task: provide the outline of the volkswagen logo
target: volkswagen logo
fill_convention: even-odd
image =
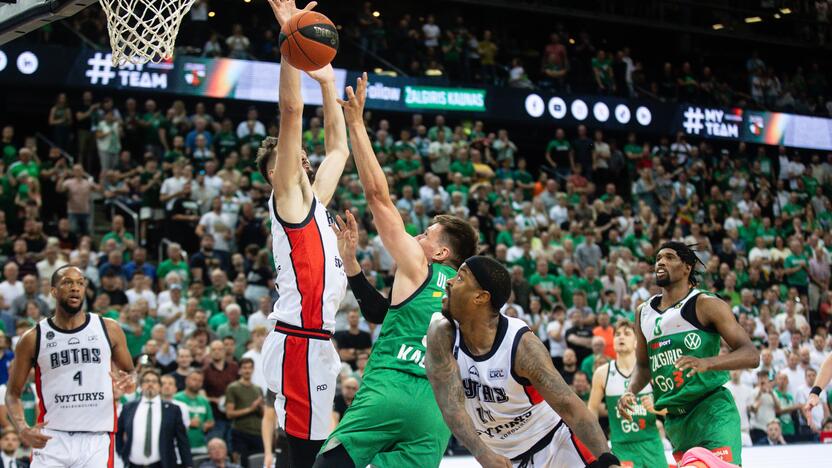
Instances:
[[[687,334],[684,339],[684,343],[687,348],[691,350],[694,350],[699,348],[701,344],[701,337],[697,334],[692,332]]]

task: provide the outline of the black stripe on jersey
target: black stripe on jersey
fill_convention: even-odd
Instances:
[[[39,356],[39,351],[41,339],[41,324],[40,322],[36,324],[35,331],[36,329],[35,336],[36,341],[34,351],[33,360],[32,364],[35,365],[37,364],[37,360]]]
[[[302,222],[298,223],[290,223],[283,220],[279,215],[277,211],[276,202],[276,198],[273,194],[272,199],[272,207],[273,213],[278,222],[284,227],[293,229],[297,229],[305,227],[309,222],[313,219],[317,203],[316,197],[313,196],[311,204],[310,209],[306,217]]]
[[[113,346],[109,336],[109,334],[106,327],[105,319],[99,315],[99,318],[103,333],[108,344],[111,350],[112,350]]]
[[[319,312],[322,326],[324,326],[324,311],[326,307],[325,294],[326,296],[326,279],[328,259],[327,255],[326,246],[323,240],[320,224],[316,222],[316,228],[321,245],[321,250],[324,264],[323,268],[321,298],[321,308]],[[311,435],[311,410],[310,412],[310,437]],[[311,401],[311,394],[310,396],[310,403]],[[308,362],[308,356],[307,358],[307,364]]]
[[[393,306],[391,302],[390,308],[401,308],[416,297],[427,287],[432,277],[432,263],[428,263],[428,270],[426,279],[423,282],[412,294],[398,304],[394,305]],[[392,284],[390,296],[392,297]]]
[[[52,319],[53,318],[48,318],[47,321],[49,324],[55,331],[66,334],[73,334],[82,331],[90,322],[90,313],[85,313],[86,316],[83,324],[73,329],[69,330],[63,329],[57,326]]]
[[[473,360],[479,362],[485,361],[491,358],[497,351],[500,347],[504,339],[508,326],[508,319],[503,315],[499,313],[499,320],[497,330],[494,341],[491,348],[488,353],[480,356],[475,355],[471,352],[467,348],[460,332],[459,347],[465,354]],[[512,362],[513,360],[513,350],[512,352]]]
[[[696,304],[701,293],[697,293],[686,302],[681,311],[681,316],[699,330],[701,330],[713,333],[719,333],[714,325],[706,326],[699,321],[696,312]]]
[[[306,363],[307,383],[307,401],[309,405],[309,412],[308,425],[307,440],[311,440],[312,426],[314,407],[313,401],[311,397],[311,376],[309,364],[309,356],[311,349],[311,342],[307,340],[306,347],[305,359]]]

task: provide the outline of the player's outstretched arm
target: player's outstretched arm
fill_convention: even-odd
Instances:
[[[358,79],[355,92],[350,86],[346,90],[348,101],[338,100],[344,109],[346,121],[350,131],[352,147],[356,165],[368,204],[373,216],[375,224],[384,246],[397,263],[397,271],[404,275],[410,285],[403,285],[401,281],[394,282],[394,288],[416,286],[423,282],[427,273],[427,260],[417,241],[406,232],[403,221],[391,198],[385,175],[374,153],[364,122],[364,104],[366,96],[366,81],[363,77]]]
[[[705,326],[713,325],[731,349],[729,353],[703,359],[687,356],[680,357],[676,362],[676,367],[683,371],[687,371],[686,378],[698,372],[756,368],[760,362],[759,352],[743,328],[739,325],[728,304],[720,299],[715,297],[700,295],[697,299],[696,307],[699,320]]]
[[[607,414],[601,414],[601,403],[605,394],[606,377],[609,367],[609,363],[601,365],[597,368],[593,375],[590,396],[587,405],[589,409],[596,417],[600,416],[604,416]],[[607,409],[608,412],[611,409]]]
[[[452,354],[452,350],[454,342],[454,327],[446,318],[431,322],[427,335],[427,347],[425,364],[426,372],[433,389],[435,397],[446,423],[456,437],[475,457],[482,466],[495,466],[512,467],[511,462],[507,458],[498,456],[481,441],[471,420],[465,409],[465,398],[458,365]]]
[[[576,394],[565,382],[552,363],[548,352],[540,340],[533,334],[529,332],[524,334],[520,341],[514,364],[517,374],[528,380],[552,408],[560,415],[575,434],[591,452],[596,458],[607,452],[607,445],[605,437],[596,417]]]
[[[304,195],[311,195],[311,191],[304,185],[304,177],[301,158],[302,122],[303,102],[300,89],[300,72],[289,64],[287,60],[282,60],[280,70],[279,93],[280,125],[275,169],[271,177],[271,184],[275,191],[276,201],[282,217],[289,222],[299,222],[306,217],[311,198]],[[295,14],[301,11],[296,8],[294,0],[268,0],[281,27]],[[310,10],[315,6],[316,2],[310,2],[303,10]]]
[[[810,412],[812,408],[820,403],[819,393],[827,387],[832,379],[832,352],[825,359],[817,375],[811,392],[803,409],[806,412]]]
[[[635,316],[636,352],[636,362],[627,392],[618,399],[618,407],[619,413],[624,419],[631,420],[631,411],[635,409],[636,399],[636,395],[649,383],[650,379],[649,360],[647,352],[647,343],[640,326],[640,322],[641,307],[636,310]]]
[[[42,423],[34,427],[29,427],[25,419],[21,398],[22,393],[35,360],[37,328],[33,328],[26,332],[20,339],[15,349],[15,356],[10,366],[5,401],[9,419],[23,442],[35,448],[43,448],[50,437],[41,433]]]
[[[336,100],[338,96],[335,84],[335,76],[331,64],[312,72],[308,72],[309,76],[316,80],[320,85],[323,99],[325,144],[326,150],[326,157],[320,166],[316,174],[313,189],[316,195],[324,205],[328,205],[337,187],[347,160],[349,156],[349,149],[347,143],[346,125],[343,112]]]

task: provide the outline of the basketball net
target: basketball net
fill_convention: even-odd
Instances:
[[[101,0],[100,2],[107,16],[108,30],[112,53],[113,65],[122,65],[128,63],[139,65],[151,62],[158,63],[172,58],[175,40],[182,20],[196,0]]]

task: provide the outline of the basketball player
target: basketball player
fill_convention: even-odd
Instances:
[[[6,401],[11,421],[25,443],[33,447],[31,467],[67,467],[112,468],[114,461],[114,435],[117,425],[116,407],[113,395],[114,387],[126,393],[134,393],[136,386],[133,365],[121,326],[115,321],[82,311],[86,290],[86,280],[81,269],[67,265],[56,270],[51,277],[51,293],[57,302],[53,318],[44,319],[23,335],[17,345],[10,372]],[[22,388],[33,365],[35,370],[35,382],[40,407],[37,426],[29,427],[25,420],[21,400]]]
[[[627,391],[618,399],[618,411],[629,421],[636,407],[636,395],[651,381],[656,410],[667,409],[665,432],[674,449],[674,457],[679,460],[684,452],[695,447],[705,447],[727,462],[741,464],[741,438],[739,414],[731,394],[723,385],[729,378],[728,370],[755,368],[759,363],[759,353],[735,318],[729,305],[720,299],[696,288],[695,268],[698,262],[695,252],[684,243],[671,241],[659,247],[655,262],[656,284],[662,288],[662,293],[652,297],[636,311],[636,365]],[[721,338],[725,341],[732,351],[719,355]]]
[[[273,254],[277,271],[276,284],[280,296],[269,319],[277,320],[275,329],[267,336],[263,346],[263,362],[266,384],[276,393],[275,406],[279,424],[288,435],[290,464],[294,468],[308,468],[314,463],[315,457],[331,427],[331,412],[340,364],[339,356],[330,340],[335,324],[335,315],[346,290],[346,277],[338,254],[336,237],[330,226],[333,222],[326,209],[334,193],[349,155],[343,113],[337,102],[334,73],[330,65],[308,74],[320,84],[323,99],[326,157],[313,179],[312,169],[302,146],[302,119],[303,103],[300,90],[300,73],[285,60],[281,62],[279,89],[280,127],[279,139],[267,138],[262,142],[257,159],[258,168],[274,190],[269,200]],[[294,0],[269,0],[281,26],[298,12]],[[309,11],[316,3],[311,1],[302,11]]]
[[[637,417],[635,421],[628,421],[623,419],[617,409],[617,401],[627,388],[635,365],[636,332],[633,324],[627,320],[621,320],[615,325],[613,342],[616,355],[615,360],[598,367],[593,376],[592,385],[588,406],[594,414],[598,415],[601,401],[604,400],[608,412],[612,450],[624,467],[667,467],[664,449],[656,424],[656,416],[651,405],[646,406],[637,401],[634,413]],[[642,398],[652,398],[652,390],[649,384],[638,394]]]
[[[384,247],[397,263],[390,299],[384,298],[366,281],[354,253],[357,228],[353,216],[347,212],[351,252],[342,252],[349,281],[368,321],[382,324],[382,331],[375,343],[363,376],[363,381],[352,405],[329,438],[314,467],[365,467],[369,462],[378,467],[430,467],[439,465],[450,437],[450,433],[435,402],[424,368],[425,336],[433,314],[439,316],[445,284],[464,260],[476,251],[477,233],[467,221],[451,216],[437,216],[431,226],[415,238],[407,233],[401,217],[390,197],[386,177],[373,152],[363,119],[366,79],[366,75],[358,80],[355,93],[347,87],[348,102],[341,101],[349,127],[356,165],[369,207]]]
[[[606,440],[596,418],[564,381],[553,365],[547,350],[522,320],[501,315],[499,311],[511,293],[511,280],[508,272],[494,258],[475,256],[467,259],[454,278],[448,281],[446,297],[443,301],[442,318],[432,322],[428,333],[426,369],[442,414],[455,435],[485,467],[609,467],[619,463],[607,450]]]

